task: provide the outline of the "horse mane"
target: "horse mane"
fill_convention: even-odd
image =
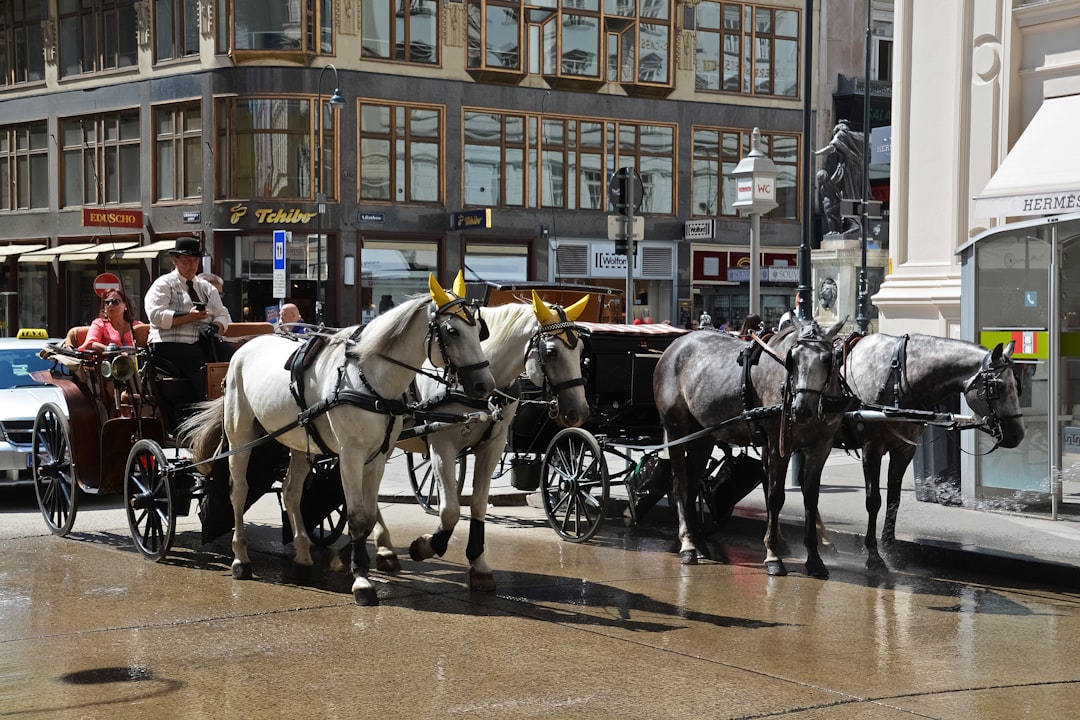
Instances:
[[[513,338],[520,336],[529,325],[535,322],[535,316],[531,303],[522,302],[482,308],[483,316],[489,327],[490,337],[485,343],[496,347]]]
[[[355,354],[361,363],[371,355],[384,351],[386,347],[392,347],[405,334],[417,315],[422,311],[426,312],[431,299],[429,294],[411,296],[364,327],[359,341],[356,345]],[[345,343],[353,336],[356,326],[341,330],[328,341],[333,344]]]

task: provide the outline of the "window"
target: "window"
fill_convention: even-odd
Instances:
[[[58,0],[60,67],[62,78],[105,70],[137,66],[137,46],[135,0]]]
[[[0,85],[8,85],[44,81],[44,71],[43,36],[41,24],[47,13],[42,9],[46,7],[40,0],[9,0],[0,6]]]
[[[699,90],[790,97],[798,97],[800,12],[796,10],[787,10],[747,4],[703,0],[696,10],[696,85]]]
[[[263,0],[232,0],[233,23],[224,23],[232,30],[231,49],[238,51],[249,51],[296,52],[304,54],[332,54],[334,50],[333,25],[333,0],[278,1],[270,2]]]
[[[485,281],[505,283],[512,282],[523,282],[528,280],[528,246],[523,246],[468,243],[465,250],[465,267],[466,275],[471,278],[479,278]]]
[[[443,119],[443,109],[434,107],[361,103],[359,114],[359,158],[360,200],[411,203],[437,203],[441,201],[442,154],[441,143]]]
[[[737,216],[738,212],[732,205],[737,200],[736,185],[732,173],[740,160],[750,149],[751,131],[728,129],[695,127],[693,134],[692,215],[698,217]],[[776,182],[776,201],[779,206],[765,216],[774,219],[798,219],[799,198],[798,189],[799,135],[779,133],[762,133],[762,151],[771,158],[778,170]]]
[[[159,62],[199,54],[199,33],[198,0],[156,0],[154,8],[154,25],[155,35],[154,40],[155,60]]]
[[[364,239],[361,254],[361,271],[362,305],[365,316],[372,317],[383,313],[419,293],[427,293],[429,274],[439,275],[438,258],[439,247],[436,243],[395,241],[381,241]]]
[[[315,171],[313,146],[318,147],[315,120],[310,112],[317,98],[227,98],[218,101],[218,146],[226,159],[218,164],[218,197],[267,197],[315,200]],[[329,199],[337,198],[337,112],[326,107],[321,121],[324,181],[321,190]],[[324,104],[330,99],[323,95]]]
[[[477,0],[468,0],[468,69],[480,74],[491,73],[520,77],[524,72],[541,73],[551,82],[573,86],[586,82],[592,85],[615,82],[631,85],[672,85],[673,0]]]
[[[61,206],[68,207],[140,202],[142,195],[140,171],[140,134],[138,109],[116,113],[76,118],[64,118],[59,121],[62,140],[62,175],[63,182]]]
[[[376,58],[409,63],[435,64],[439,62],[438,51],[439,23],[439,0],[366,0],[361,4],[362,47],[362,56],[366,58]]]
[[[200,197],[202,193],[202,163],[203,159],[201,109],[197,102],[185,105],[155,108],[154,113],[155,155],[155,176],[154,201],[175,200]]]
[[[0,211],[10,211],[48,208],[49,199],[48,186],[49,175],[48,162],[48,130],[46,120],[22,125],[0,127]]]
[[[466,109],[464,113],[464,201],[466,205],[606,210],[608,206],[607,182],[615,168],[633,167],[642,178],[646,196],[641,208],[642,213],[671,214],[674,210],[674,168],[675,126],[655,125],[587,118],[573,118],[505,113],[490,110]]]

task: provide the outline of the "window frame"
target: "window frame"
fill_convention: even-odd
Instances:
[[[59,57],[58,70],[61,79],[71,78],[104,72],[138,70],[138,45],[135,0],[60,0],[57,17]],[[79,70],[67,72],[67,65],[77,63]],[[73,3],[73,7],[65,8],[65,2]],[[73,48],[68,46],[69,40],[76,44]]]
[[[154,0],[153,9],[153,31],[152,50],[155,64],[178,61],[195,57],[200,54],[199,0]],[[167,29],[171,37],[169,45],[173,52],[165,58],[159,52],[162,36]],[[188,26],[185,21],[193,23],[194,31],[194,48],[187,47],[186,31]],[[163,27],[166,15],[161,6],[166,4],[170,6],[167,14],[169,23],[167,28]]]
[[[777,98],[796,100],[800,98],[802,92],[800,78],[804,71],[801,48],[803,42],[802,9],[744,2],[728,2],[724,0],[701,0],[694,14],[696,89],[701,92]],[[794,43],[794,77],[790,78],[791,93],[778,93],[777,48],[778,43]],[[778,13],[791,13],[794,17],[795,36],[780,34],[776,31]],[[762,48],[767,48],[768,78],[766,89],[760,90],[758,60]],[[703,61],[703,54],[711,46],[717,50],[717,69],[706,72],[699,69]],[[770,30],[759,30],[759,14],[767,14],[770,18],[767,24]],[[716,17],[715,26],[709,26],[704,18],[710,15]],[[738,26],[728,24],[728,19],[738,17]],[[715,87],[710,84],[710,78],[715,78]]]
[[[140,203],[142,199],[141,176],[141,111],[136,107],[95,115],[58,118],[61,142],[60,155],[60,208],[131,205]],[[82,197],[76,200],[68,197],[69,191],[74,188],[74,177],[70,175],[71,157],[79,157],[78,170]],[[68,139],[75,130],[79,126],[78,142],[72,143]],[[136,129],[134,136],[126,131],[132,127]],[[136,179],[126,182],[127,177],[133,174]],[[93,188],[93,194],[88,193],[88,185]],[[132,169],[125,166],[134,160]]]
[[[357,201],[361,203],[380,203],[422,205],[443,205],[445,197],[446,146],[445,138],[446,122],[446,107],[441,105],[367,100],[358,100],[356,129],[357,149]],[[388,183],[389,197],[368,194],[365,181],[365,159],[365,141],[388,144],[389,152],[386,163],[389,172]],[[436,163],[437,183],[436,198],[430,200],[416,198],[417,186],[414,174],[416,170],[417,158],[413,150],[417,146],[436,145],[438,155]],[[364,128],[365,109],[386,109],[390,117],[389,127],[382,132]],[[418,134],[414,129],[413,111],[425,111],[436,115],[438,126],[433,135]],[[404,114],[404,122],[399,124],[398,113]],[[403,197],[399,198],[394,190],[402,190]],[[403,144],[405,152],[398,152]]]
[[[15,212],[35,210],[47,210],[49,206],[49,189],[48,120],[41,120],[25,123],[0,126],[0,212]],[[35,193],[35,167],[44,175],[43,186]],[[39,139],[39,145],[35,147],[35,138]],[[28,201],[23,202],[24,195]]]
[[[203,196],[203,180],[201,156],[202,140],[202,132],[205,121],[200,100],[192,100],[187,102],[158,105],[151,108],[151,132],[153,139],[153,150],[152,161],[153,183],[152,204],[197,200]],[[162,169],[160,161],[160,153],[163,144],[171,145],[173,194],[167,198],[162,192]],[[189,166],[192,159],[188,157],[188,146],[193,139],[200,151],[196,160],[198,193],[188,194],[186,189],[192,183],[188,173],[195,170]],[[168,132],[159,131],[159,119],[164,112],[172,115],[172,129]],[[198,115],[198,127],[191,129],[187,121],[193,109]]]
[[[739,217],[739,211],[731,206],[736,197],[735,181],[731,174],[738,163],[750,150],[752,129],[701,125],[694,125],[691,130],[691,218],[731,217]],[[800,132],[761,131],[762,151],[772,159],[778,170],[776,190],[779,206],[763,216],[772,220],[799,222],[803,214],[801,195],[801,150],[803,139]],[[774,156],[773,148],[778,139],[794,141],[794,152],[786,155],[795,159],[792,163]],[[699,133],[711,133],[716,135],[716,142],[707,145],[716,148],[716,156],[699,152]],[[704,208],[699,207],[698,198],[703,196],[697,187],[702,181],[715,191],[707,192],[709,204]],[[789,197],[794,208],[793,215],[779,216],[786,206],[781,200]],[[698,166],[703,163],[715,164],[715,172],[699,173]],[[725,136],[736,136],[735,144],[739,149],[738,155],[730,151],[732,142],[725,143]],[[795,179],[793,184],[780,186],[782,179],[789,176]]]
[[[379,20],[385,20],[383,26],[388,29],[388,53],[384,55],[368,52],[366,37],[362,36],[360,55],[361,59],[401,64],[440,67],[442,62],[442,0],[366,0],[360,4],[362,13],[366,9],[373,17],[363,17],[361,24],[362,29],[375,24]],[[411,39],[413,34],[412,12],[407,16],[402,29],[403,38],[398,38],[399,27],[395,21],[407,1],[410,7],[429,4],[433,7],[434,39],[430,60],[414,59],[412,49],[414,44]],[[405,48],[402,52],[398,52],[399,47]]]
[[[40,24],[48,17],[47,13],[34,12],[43,6],[38,0],[9,0],[0,7],[0,32],[3,51],[0,55],[0,86],[12,86],[45,83],[44,38]]]

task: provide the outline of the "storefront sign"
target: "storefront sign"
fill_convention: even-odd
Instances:
[[[450,230],[473,229],[488,229],[492,227],[491,218],[491,208],[472,210],[451,213],[450,218]]]
[[[684,223],[684,234],[683,238],[686,240],[697,240],[714,239],[715,235],[715,221],[711,219],[705,220],[688,221]]]
[[[1063,434],[1062,449],[1064,453],[1071,454],[1080,454],[1080,427],[1075,427],[1067,426],[1063,428]]]
[[[143,212],[139,210],[107,210],[84,208],[82,212],[83,216],[82,226],[134,228],[143,228]]]
[[[254,211],[254,216],[258,224],[291,225],[310,223],[317,216],[317,212],[308,212],[298,209],[261,208]],[[238,224],[247,214],[248,210],[247,206],[238,203],[230,208],[230,222],[234,225]]]
[[[188,224],[199,224],[201,221],[201,211],[183,211],[183,223]]]
[[[384,223],[384,213],[367,212],[359,211],[357,213],[357,222],[364,223]]]
[[[760,279],[765,282],[782,283],[798,283],[799,279],[798,267],[786,266],[769,266],[760,268]],[[750,267],[728,267],[727,272],[727,280],[734,282],[750,282]]]

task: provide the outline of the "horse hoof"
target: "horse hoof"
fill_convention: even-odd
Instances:
[[[829,571],[823,562],[819,559],[814,560],[808,560],[805,565],[806,572],[809,576],[820,579],[829,579]]]
[[[865,565],[868,571],[875,574],[884,574],[888,572],[888,568],[884,560],[879,556],[869,556],[866,561]]]
[[[434,556],[429,543],[423,538],[417,538],[410,544],[409,551],[410,557],[413,561],[420,562],[430,558]]]
[[[252,567],[250,563],[243,563],[237,562],[232,565],[232,574],[235,580],[249,580],[253,578]]]
[[[402,568],[399,560],[396,555],[392,553],[385,554],[377,554],[376,559],[376,568],[380,571],[393,574],[400,572]]]
[[[698,554],[696,550],[684,550],[680,552],[680,561],[682,565],[694,565],[698,564]]]
[[[478,592],[495,592],[496,588],[493,573],[482,573],[469,569],[469,578],[470,590]]]
[[[787,576],[787,571],[782,561],[778,560],[773,560],[771,561],[765,561],[765,567],[766,571],[769,576]]]
[[[354,590],[354,600],[357,605],[371,607],[380,605],[376,590],[374,587],[360,589]]]

